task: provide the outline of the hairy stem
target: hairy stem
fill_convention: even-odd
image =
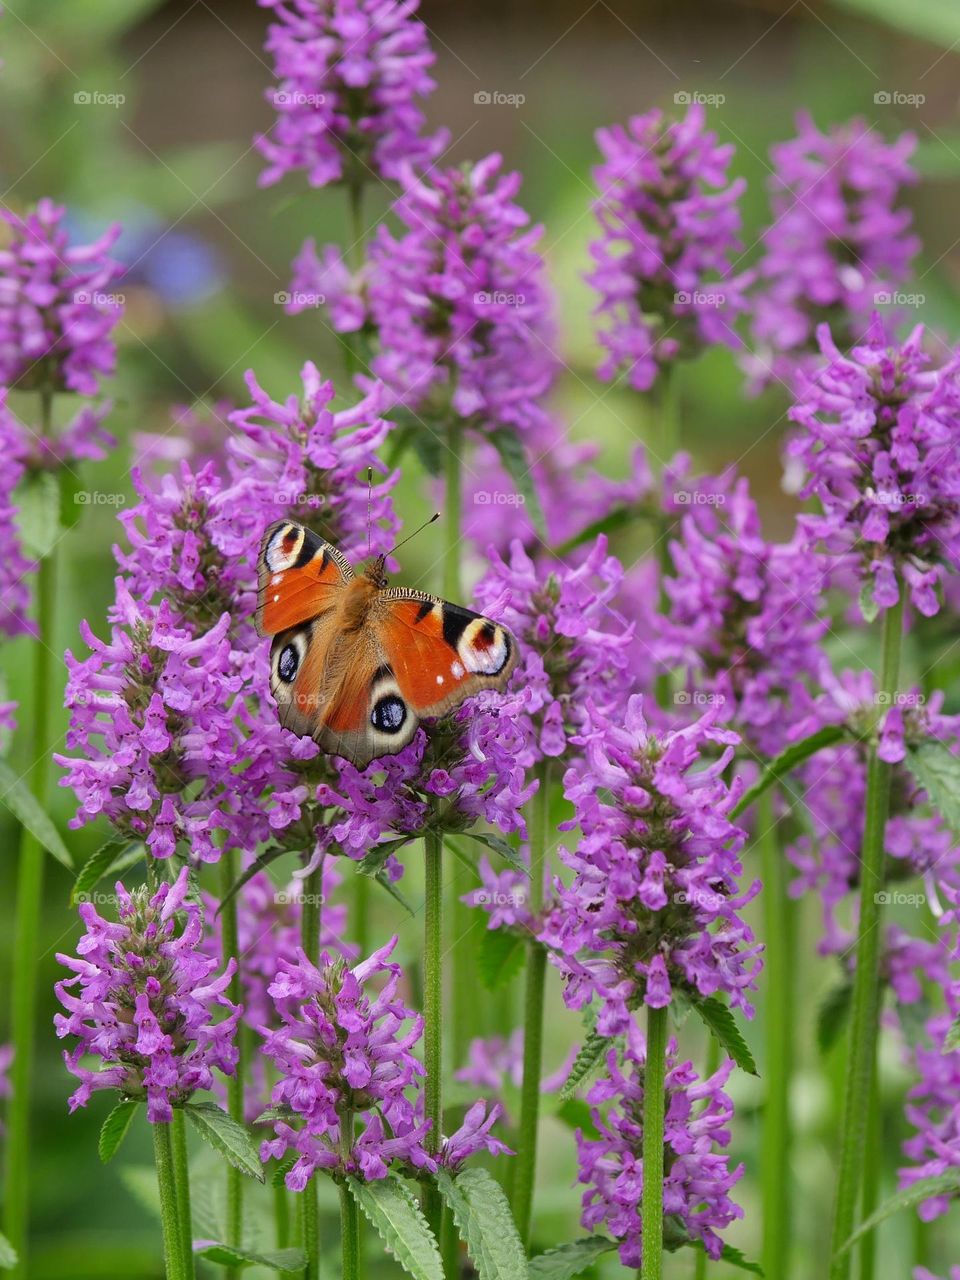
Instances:
[[[513,1191],[513,1212],[524,1245],[529,1243],[536,1169],[542,1063],[543,1019],[546,960],[546,951],[532,931],[528,943],[524,1015],[523,1070],[518,1150]],[[542,908],[549,820],[549,763],[543,760],[537,767],[538,789],[533,798],[530,826],[530,875],[529,898],[531,912],[536,919]]]
[[[774,791],[770,789],[758,798],[756,809],[756,840],[760,847],[764,887],[766,988],[770,995],[766,1007],[766,1094],[763,1116],[761,1166],[763,1217],[762,1265],[765,1273],[787,1280],[790,1272],[791,1139],[789,1106],[793,1060],[793,989],[795,924],[793,906],[788,896],[785,860],[774,810]]]
[[[227,991],[228,998],[236,1004],[242,1000],[238,931],[237,896],[230,892],[237,878],[237,855],[235,849],[223,850],[220,863],[221,883],[222,955],[225,964],[233,960],[236,968]],[[226,1168],[226,1243],[238,1247],[242,1245],[243,1203],[243,1174],[231,1164]],[[244,1067],[243,1038],[238,1030],[237,1041],[239,1055],[235,1074],[227,1079],[227,1108],[232,1118],[240,1124],[244,1125]],[[239,1273],[238,1268],[227,1268],[225,1272],[228,1280],[237,1280]]]
[[[166,1123],[156,1123],[152,1125],[155,1162],[156,1166],[160,1204],[166,1280],[187,1280],[188,1273],[183,1268],[181,1223],[179,1217],[171,1125]]]
[[[861,1187],[866,1150],[869,1109],[873,1091],[880,998],[879,970],[882,928],[881,898],[884,880],[884,835],[889,812],[891,767],[878,758],[876,743],[869,748],[864,832],[861,859],[860,905],[844,1107],[830,1275],[831,1280],[848,1280],[851,1264],[851,1250],[837,1257],[837,1252],[853,1231]],[[878,700],[890,706],[896,693],[899,676],[903,615],[902,599],[884,614]]]
[[[642,1243],[641,1280],[661,1280],[663,1245],[663,1158],[665,1115],[665,1073],[668,1025],[668,1008],[657,1009],[647,1006],[647,1035],[643,1103],[643,1134]]]
[[[302,883],[301,918],[301,944],[307,957],[314,965],[318,964],[320,949],[320,899],[322,891],[322,862]],[[302,1242],[307,1258],[307,1265],[304,1271],[304,1280],[318,1280],[320,1271],[319,1217],[315,1177],[311,1177],[300,1196],[300,1215]]]
[[[175,1108],[171,1129],[178,1216],[180,1228],[181,1257],[184,1276],[191,1278],[195,1275],[192,1229],[192,1219],[189,1176],[189,1170],[185,1120],[182,1109]]]
[[[441,833],[429,830],[424,837],[425,868],[424,949],[424,1061],[426,1070],[425,1089],[425,1115],[430,1124],[425,1146],[432,1155],[439,1152],[442,1140],[442,980],[441,967],[442,945],[442,860],[443,842]],[[427,1183],[424,1193],[423,1210],[438,1241],[441,1235],[442,1202],[435,1184]]]
[[[346,1182],[342,1181],[339,1186],[340,1211],[341,1217],[342,1280],[359,1280],[360,1270],[360,1227],[358,1207]],[[347,1111],[340,1115],[341,1132],[340,1137],[341,1157],[345,1163],[350,1155],[353,1145],[353,1112]]]

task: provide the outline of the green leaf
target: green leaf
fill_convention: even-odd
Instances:
[[[507,862],[512,869],[529,878],[529,869],[520,858],[516,850],[504,838],[488,833],[469,830],[458,834],[479,842],[496,853]]]
[[[194,1255],[224,1266],[239,1268],[256,1265],[284,1273],[302,1272],[307,1263],[306,1254],[299,1248],[286,1248],[263,1253],[221,1243],[202,1241],[194,1245]]]
[[[561,1102],[573,1097],[576,1090],[583,1081],[605,1056],[609,1048],[613,1047],[616,1043],[614,1039],[602,1036],[594,1031],[589,1031],[572,1064],[566,1080],[558,1095]]]
[[[443,1280],[443,1266],[437,1243],[410,1188],[394,1174],[384,1179],[369,1183],[363,1183],[352,1177],[348,1179],[349,1190],[365,1216],[377,1231],[386,1249],[414,1280]]]
[[[596,1139],[600,1137],[600,1133],[593,1119],[591,1109],[588,1103],[582,1099],[576,1098],[568,1098],[558,1106],[554,1114],[557,1119],[573,1131],[582,1130],[587,1138]]]
[[[837,1041],[849,1017],[852,1003],[852,982],[846,981],[838,984],[829,991],[820,1006],[817,1016],[817,1041],[821,1053],[825,1055]]]
[[[874,598],[873,584],[871,580],[866,580],[861,587],[859,595],[859,605],[862,616],[868,624],[874,622],[879,614],[879,607]]]
[[[297,1114],[292,1108],[285,1104],[267,1107],[251,1122],[256,1125],[270,1123],[278,1120],[289,1121],[297,1118]]]
[[[744,794],[731,813],[732,818],[738,817],[762,794],[776,782],[817,752],[842,740],[848,733],[843,725],[825,727],[788,747],[769,763],[757,781]]]
[[[128,1130],[140,1103],[135,1100],[124,1100],[117,1104],[104,1121],[100,1131],[98,1147],[99,1157],[103,1163],[109,1162],[118,1150]]]
[[[518,434],[511,429],[502,427],[486,433],[486,437],[494,446],[505,470],[516,486],[517,493],[524,498],[529,517],[539,536],[545,541],[547,537],[544,518],[538,495],[534,484],[532,470],[523,444]]]
[[[59,541],[62,531],[60,520],[60,491],[56,476],[49,470],[28,473],[15,492],[13,500],[18,513],[17,518],[25,554],[31,559],[43,559],[47,557]]]
[[[144,856],[144,846],[141,840],[129,840],[125,837],[114,837],[106,842],[85,862],[78,875],[71,893],[71,905],[75,905],[86,898],[100,881],[111,872],[119,873],[140,861]]]
[[[436,1176],[437,1185],[452,1214],[481,1280],[522,1280],[528,1273],[526,1253],[502,1187],[485,1168],[471,1167],[464,1170],[454,1178],[446,1169],[440,1169]]]
[[[355,868],[358,872],[370,876],[375,876],[383,867],[389,856],[417,838],[416,836],[409,836],[384,842],[375,846],[357,863]]]
[[[508,984],[523,968],[527,948],[523,939],[517,934],[505,929],[487,929],[483,934],[476,953],[478,977],[487,991],[495,991]]]
[[[842,1256],[864,1235],[872,1230],[888,1217],[903,1209],[914,1207],[927,1199],[940,1195],[952,1195],[960,1191],[960,1169],[954,1168],[950,1172],[923,1179],[898,1192],[885,1201],[873,1214],[861,1223],[853,1233],[836,1252],[836,1257]]]
[[[755,1076],[759,1075],[755,1062],[749,1049],[741,1034],[731,1010],[716,997],[711,997],[693,1002],[694,1009],[722,1047],[741,1069]]]
[[[293,1167],[297,1160],[297,1156],[289,1156],[284,1158],[278,1163],[271,1176],[271,1184],[273,1188],[285,1187],[285,1181],[286,1175]]]
[[[600,534],[609,534],[629,525],[642,514],[636,507],[623,506],[613,508],[608,514],[594,521],[555,548],[554,553],[559,559],[565,557],[578,548],[588,543],[593,543]]]
[[[18,777],[6,762],[0,760],[0,802],[4,803],[23,827],[32,835],[37,842],[73,873],[74,867],[71,857],[56,827],[44,808],[30,789],[23,778]]]
[[[763,1277],[765,1273],[760,1265],[747,1259],[741,1251],[728,1244],[723,1244],[720,1259],[736,1269]],[[707,1253],[701,1240],[691,1240],[690,1245],[699,1252]]]
[[[202,1138],[223,1156],[233,1166],[261,1183],[265,1181],[264,1169],[255,1146],[245,1127],[237,1122],[224,1110],[212,1102],[193,1102],[185,1104],[184,1110]]]
[[[904,763],[927,794],[931,803],[956,836],[960,837],[960,759],[951,754],[946,745],[936,739],[929,739],[908,749]]]
[[[960,1048],[960,1015],[958,1015],[949,1028],[945,1038],[942,1053],[948,1053]]]
[[[617,1243],[599,1235],[577,1240],[548,1251],[532,1259],[529,1265],[529,1280],[572,1280],[600,1257],[616,1249]]]
[[[9,1240],[0,1232],[0,1268],[7,1269],[13,1269],[17,1264],[18,1260],[18,1256]]]

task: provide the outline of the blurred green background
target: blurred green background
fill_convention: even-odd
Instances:
[[[118,331],[120,354],[110,424],[121,446],[90,474],[92,488],[134,496],[129,481],[132,434],[168,431],[172,407],[244,399],[243,372],[250,366],[276,399],[298,389],[298,368],[307,357],[346,386],[340,348],[318,314],[287,318],[273,296],[288,285],[290,260],[307,234],[322,242],[346,236],[346,199],[341,191],[306,192],[298,179],[260,191],[252,135],[272,121],[263,93],[272,77],[261,48],[268,15],[252,1],[12,0],[0,19],[1,188],[4,205],[19,210],[43,194],[65,201],[83,237],[119,218],[147,249]],[[957,223],[960,140],[957,94],[960,7],[951,0],[729,3],[521,3],[435,0],[422,9],[438,56],[428,118],[452,130],[451,162],[499,151],[525,176],[520,200],[545,227],[543,248],[559,299],[561,344],[567,366],[556,393],[556,410],[575,438],[600,442],[603,470],[620,475],[645,424],[633,394],[597,383],[586,270],[595,128],[693,91],[725,95],[709,121],[738,151],[732,170],[749,181],[743,206],[749,262],[765,219],[769,145],[792,134],[794,112],[807,107],[822,127],[860,114],[887,136],[909,128],[918,136],[922,184],[905,194],[924,245],[915,289],[926,296],[920,317],[955,340],[959,332]],[[65,1110],[70,1086],[52,1030],[54,951],[71,948],[77,932],[64,871],[50,862],[41,971],[34,1212],[36,1280],[159,1277],[158,1229],[150,1210],[150,1179],[129,1168],[149,1162],[147,1134],[137,1133],[107,1169],[97,1162],[96,1133],[109,1105],[105,1097],[70,1119]],[[681,371],[682,434],[704,470],[734,462],[751,480],[771,533],[788,532],[794,509],[780,491],[779,446],[787,403],[781,387],[749,400],[731,353],[719,351]],[[803,903],[806,962],[799,978],[796,1181],[797,1277],[822,1271],[833,1184],[833,1149],[842,1061],[819,1058],[811,1030],[833,968],[815,957],[817,903]],[[111,544],[119,535],[113,507],[87,508],[61,559],[59,649],[81,648],[76,623],[85,616],[100,633],[113,594]],[[547,1101],[535,1233],[543,1246],[576,1237],[579,1196],[571,1131]],[[905,1280],[915,1247],[942,1273],[960,1253],[960,1232],[950,1218],[920,1229],[903,1213],[881,1229],[879,1275]],[[731,1149],[748,1170],[736,1193],[746,1217],[729,1232],[730,1241],[755,1257],[759,1228],[755,1178],[761,1085],[741,1076],[732,1082],[739,1111]],[[883,1194],[893,1189],[902,1136],[903,1071],[892,1048],[884,1065]],[[562,1008],[552,972],[546,1069],[557,1068],[580,1027]],[[29,720],[28,645],[17,640],[0,657],[8,691]],[[408,465],[398,499],[406,523],[424,517],[432,501],[424,476]],[[9,911],[14,895],[16,832],[0,809],[0,897]],[[424,537],[405,550],[405,581],[433,587],[435,554]],[[78,864],[100,844],[105,832],[93,826],[69,837]],[[477,105],[473,95],[482,90],[524,95],[522,107]],[[917,108],[877,105],[873,96],[886,89],[925,97]],[[385,898],[377,907],[377,928],[385,936],[397,926],[397,905]],[[402,921],[404,960],[417,958],[419,921]],[[8,985],[9,930],[0,931],[0,1000]],[[385,212],[390,194],[381,188],[366,203],[370,225]],[[669,1280],[692,1275],[692,1258],[678,1255],[667,1262]],[[333,1197],[324,1193],[329,1249],[337,1249]],[[71,797],[60,791],[55,812],[62,829],[73,811]],[[763,1005],[747,1037],[761,1058]],[[392,1264],[370,1261],[370,1277],[400,1274]],[[629,563],[637,549],[627,540],[616,547]],[[414,869],[407,892],[418,901]]]

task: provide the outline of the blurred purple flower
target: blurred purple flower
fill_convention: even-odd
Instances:
[[[90,395],[98,393],[100,378],[113,372],[116,352],[111,333],[122,312],[122,303],[111,289],[121,269],[108,255],[121,230],[116,224],[91,245],[71,245],[62,224],[64,208],[45,198],[24,216],[5,210],[0,215],[10,228],[10,240],[0,250],[0,382],[22,389],[48,388]]]
[[[597,130],[596,139],[604,161],[593,171],[599,194],[594,206],[602,236],[589,246],[596,265],[586,278],[601,297],[595,312],[600,320],[599,340],[607,352],[598,373],[609,382],[624,376],[635,390],[648,391],[663,368],[678,359],[694,356],[706,345],[740,346],[734,327],[746,304],[743,293],[750,277],[732,275],[733,258],[740,251],[738,202],[746,184],[739,178],[728,185],[727,170],[735,148],[718,144],[715,134],[705,128],[705,109],[692,103],[683,121],[668,121],[659,109],[631,118],[628,123]]]
[[[424,135],[424,117],[418,102],[435,88],[428,71],[434,60],[424,25],[415,16],[417,0],[258,0],[273,13],[264,50],[272,57],[278,85],[265,95],[278,114],[270,133],[254,140],[269,166],[260,176],[260,185],[273,185],[287,173],[303,169],[312,188],[342,181],[357,185],[380,178],[397,179],[404,164],[424,166],[437,157],[447,139],[446,131]]]
[[[715,1149],[728,1146],[734,1105],[723,1090],[734,1064],[728,1058],[712,1076],[700,1081],[690,1062],[678,1063],[676,1040],[670,1040],[667,1056],[663,1208],[665,1217],[678,1220],[690,1239],[701,1240],[710,1258],[719,1258],[723,1242],[717,1233],[744,1214],[729,1196],[743,1172],[742,1164],[731,1170],[727,1156]],[[594,1140],[577,1131],[579,1182],[585,1185],[581,1223],[589,1232],[604,1224],[619,1245],[619,1257],[625,1268],[640,1267],[643,1225],[641,1218],[644,1067],[646,1054],[642,1035],[632,1021],[627,1027],[623,1069],[618,1065],[616,1050],[608,1051],[606,1072],[586,1094],[600,1136]]]
[[[25,556],[13,496],[25,473],[25,449],[23,429],[8,408],[6,390],[0,387],[0,632],[10,636],[34,632],[34,625],[27,617],[31,597],[30,580],[38,565]]]
[[[816,495],[825,513],[799,517],[799,524],[828,549],[856,564],[866,597],[879,609],[889,608],[900,598],[901,580],[917,612],[930,617],[940,609],[937,587],[945,573],[960,569],[960,355],[954,354],[939,370],[928,369],[929,359],[922,350],[923,327],[918,325],[902,345],[892,341],[876,315],[863,342],[842,355],[825,324],[817,331],[825,362],[812,374],[802,376],[798,400],[789,415],[801,428],[788,443],[788,455],[801,461],[807,477],[800,496]]]
[[[960,993],[955,982],[946,987],[947,1010],[932,1017],[925,1026],[927,1043],[919,1043],[914,1050],[914,1065],[920,1079],[908,1090],[906,1116],[916,1132],[904,1143],[903,1152],[912,1163],[899,1170],[900,1188],[906,1188],[923,1179],[960,1169],[960,1048],[946,1048],[947,1037],[955,1020],[960,1014]],[[945,1213],[955,1197],[945,1193],[923,1201],[917,1210],[922,1221],[929,1222]]]
[[[102,919],[92,904],[83,902],[79,911],[87,930],[78,945],[77,958],[58,954],[57,959],[75,975],[56,983],[56,994],[68,1013],[54,1016],[58,1037],[77,1036],[77,1046],[63,1055],[68,1068],[82,1083],[70,1099],[70,1110],[87,1104],[93,1090],[117,1088],[123,1097],[146,1099],[148,1119],[154,1123],[172,1120],[172,1107],[187,1102],[196,1091],[213,1087],[213,1069],[232,1075],[237,1063],[235,1032],[240,1010],[224,995],[235,967],[232,962],[218,978],[212,976],[219,964],[198,950],[203,928],[199,907],[187,900],[188,870],[184,868],[173,885],[163,883],[151,898],[143,888],[130,895],[119,882],[116,886],[119,924]],[[82,1064],[89,1055],[102,1059],[100,1069],[94,1072]]]
[[[807,113],[797,118],[798,137],[770,149],[775,172],[770,180],[773,221],[765,232],[752,313],[754,352],[745,363],[758,384],[774,376],[790,382],[806,356],[816,350],[815,331],[822,321],[829,322],[841,347],[858,344],[873,309],[891,300],[889,292],[908,278],[911,261],[919,248],[919,240],[909,232],[911,213],[896,206],[903,186],[915,183],[917,175],[907,162],[917,143],[913,134],[904,134],[890,144],[858,118],[822,134]]]

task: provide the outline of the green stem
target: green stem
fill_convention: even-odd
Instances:
[[[435,1155],[440,1149],[442,1138],[442,982],[441,966],[442,946],[442,889],[443,873],[442,858],[443,842],[442,833],[428,829],[424,838],[425,872],[424,943],[424,1064],[426,1069],[425,1090],[425,1116],[431,1125],[426,1140],[427,1151]],[[441,1236],[442,1202],[435,1184],[430,1182],[425,1185],[423,1205],[424,1213],[438,1241]]]
[[[275,1236],[276,1249],[282,1249],[286,1248],[291,1244],[289,1200],[285,1186],[281,1183],[273,1188]]]
[[[236,967],[227,992],[228,998],[236,1004],[242,1000],[238,933],[237,896],[229,894],[237,878],[237,855],[234,849],[223,851],[220,862],[222,909],[222,950],[224,963],[234,960]],[[242,1243],[243,1205],[243,1174],[231,1164],[226,1169],[226,1243],[239,1247]],[[231,1117],[240,1124],[244,1125],[244,1103],[243,1070],[245,1065],[242,1044],[242,1035],[237,1035],[239,1056],[235,1074],[227,1079],[227,1108]],[[225,1271],[228,1280],[237,1280],[239,1273],[237,1268],[228,1267]]]
[[[884,881],[884,839],[890,799],[891,766],[879,759],[875,742],[869,749],[864,831],[861,860],[860,906],[844,1108],[830,1275],[831,1280],[848,1280],[851,1264],[851,1250],[838,1257],[836,1252],[853,1232],[866,1153],[867,1125],[874,1076],[880,1000],[879,966],[881,950],[881,897]],[[891,704],[898,687],[903,613],[901,585],[901,602],[884,613],[881,667],[878,691]]]
[[[320,898],[322,891],[322,862],[302,883],[301,922],[301,944],[308,959],[314,964],[318,964],[320,949]],[[311,1178],[300,1195],[300,1204],[302,1244],[307,1256],[307,1265],[304,1271],[304,1280],[319,1280],[320,1267],[319,1216],[315,1178]]]
[[[883,1156],[882,1141],[882,1119],[877,1074],[874,1070],[869,1112],[866,1156],[860,1210],[860,1221],[866,1220],[877,1207]],[[873,1280],[876,1254],[876,1232],[869,1232],[863,1238],[859,1247],[859,1280]]]
[[[763,1224],[762,1264],[765,1274],[788,1280],[790,1270],[791,1138],[789,1106],[793,1061],[793,977],[795,970],[793,905],[788,897],[786,867],[774,807],[774,792],[772,788],[758,798],[755,814],[756,841],[760,848],[764,888],[763,899],[765,929],[764,975],[768,996],[765,1009],[766,1053],[766,1097],[764,1106],[760,1164],[762,1184]]]
[[[166,1280],[187,1280],[187,1273],[183,1270],[181,1226],[178,1211],[178,1202],[171,1131],[172,1125],[165,1123],[152,1124],[154,1150],[160,1202]]]
[[[346,1182],[342,1181],[339,1186],[341,1223],[342,1263],[341,1280],[359,1280],[360,1268],[360,1228],[358,1207]],[[345,1162],[349,1159],[353,1146],[353,1112],[348,1110],[340,1115],[340,1144],[341,1158]]]
[[[536,1167],[542,1063],[543,1019],[546,960],[545,948],[531,931],[528,945],[524,1016],[523,1071],[519,1128],[519,1143],[513,1192],[514,1217],[522,1240],[529,1245]],[[537,767],[538,789],[533,799],[530,826],[530,910],[535,918],[543,907],[543,889],[549,821],[549,763],[543,760]]]
[[[38,958],[40,951],[45,850],[24,828],[20,839],[10,987],[11,1035],[14,1055],[10,1073],[11,1094],[6,1113],[6,1159],[4,1232],[18,1254],[18,1264],[9,1273],[12,1279],[28,1275],[27,1250],[31,1180],[31,1110],[35,1079],[34,1060]],[[29,786],[44,808],[48,798],[50,724],[50,694],[53,681],[52,658],[54,635],[56,565],[53,552],[39,564],[36,585],[38,639],[33,646],[33,725],[28,757],[33,760]],[[48,427],[49,411],[45,406],[44,419]]]
[[[659,471],[661,479],[678,446],[677,381],[675,368],[669,365],[661,374],[661,391],[657,406],[660,422],[660,448]],[[673,571],[669,545],[674,522],[672,517],[664,512],[659,523],[656,549],[657,553],[659,592],[659,612],[664,615],[669,611],[670,603],[664,586],[665,578]],[[655,695],[658,705],[664,708],[669,706],[672,696],[672,685],[670,671],[662,671],[655,676]]]
[[[721,1055],[719,1043],[714,1034],[708,1033],[705,1050],[703,1078],[707,1079],[715,1073],[720,1065]],[[694,1280],[706,1280],[707,1266],[711,1260],[704,1250],[698,1249],[695,1254],[694,1265]]]
[[[352,926],[352,940],[358,945],[360,956],[366,956],[369,951],[369,931],[370,877],[358,872],[353,875],[353,904],[354,908]]]
[[[181,1256],[184,1276],[192,1278],[195,1273],[193,1247],[189,1170],[185,1120],[183,1112],[180,1108],[175,1108],[171,1128],[178,1216],[180,1228]]]
[[[663,1245],[663,1158],[665,1115],[665,1079],[668,1030],[668,1009],[647,1007],[647,1037],[644,1079],[643,1115],[642,1259],[640,1273],[642,1280],[661,1280]]]

